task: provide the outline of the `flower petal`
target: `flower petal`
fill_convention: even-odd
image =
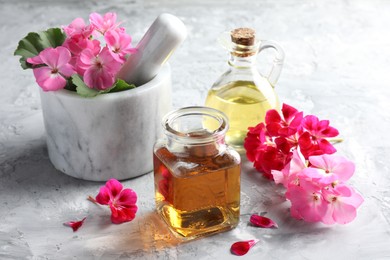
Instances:
[[[111,219],[112,223],[116,224],[120,224],[126,222],[132,221],[135,218],[138,208],[135,204],[130,207],[125,208],[121,207],[115,207],[114,205],[110,205],[111,213]]]
[[[111,179],[106,182],[105,186],[109,189],[112,196],[114,198],[118,195],[119,195],[123,188],[123,186],[118,180],[114,179]]]
[[[283,103],[282,108],[282,112],[284,119],[288,122],[290,122],[291,118],[296,114],[298,113],[298,110],[295,108],[287,104]]]
[[[276,109],[271,109],[269,110],[268,110],[265,117],[265,121],[267,125],[271,123],[280,123],[280,122],[282,119],[279,113]]]
[[[64,88],[66,85],[66,81],[60,74],[56,73],[53,74],[51,69],[48,67],[41,67],[33,69],[33,73],[39,86],[45,91],[53,91]]]
[[[231,253],[240,256],[244,255],[259,241],[258,239],[254,239],[254,240],[241,241],[233,243],[231,247]]]
[[[278,228],[278,226],[274,221],[269,218],[255,214],[252,214],[250,218],[250,222],[254,225],[258,227],[265,228]]]
[[[111,191],[105,186],[101,187],[99,192],[95,199],[97,203],[101,204],[102,205],[108,205],[109,203],[112,199]]]
[[[118,205],[120,205],[124,207],[131,206],[135,204],[137,200],[137,194],[131,189],[123,189],[119,195],[117,196],[116,203]]]
[[[336,152],[337,151],[335,147],[328,141],[325,139],[320,139],[318,142],[319,148],[324,152],[322,153],[328,154],[332,154]]]
[[[114,75],[105,70],[101,69],[95,69],[95,67],[91,66],[85,71],[84,76],[84,80],[86,84],[89,88],[94,88],[98,90],[104,90],[111,87],[114,83],[115,79]]]
[[[42,64],[44,63],[38,54],[37,56],[29,58],[27,58],[27,62],[31,64],[36,65]]]
[[[60,46],[56,48],[55,49],[57,53],[57,66],[59,69],[63,66],[69,63],[69,62],[71,58],[71,54],[70,52],[67,48]]]
[[[59,53],[58,52],[58,48],[62,48],[67,49],[64,47],[59,47],[57,48],[47,48],[40,52],[39,55],[43,62],[48,65],[51,69],[57,68],[58,62]]]
[[[70,77],[71,76],[75,73],[76,73],[72,65],[68,64],[64,64],[66,65],[61,66],[61,68],[59,68],[59,72],[66,77]]]
[[[68,226],[72,228],[73,230],[73,232],[75,232],[81,227],[84,222],[86,218],[85,216],[81,221],[71,221],[64,223],[62,223],[66,226]]]

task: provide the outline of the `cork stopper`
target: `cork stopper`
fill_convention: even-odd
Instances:
[[[254,50],[255,40],[255,30],[254,30],[250,28],[238,28],[236,29],[235,29],[230,32],[231,40],[232,42],[236,44],[236,45],[231,53],[235,56],[242,57],[248,57],[254,55],[255,55],[256,51]]]
[[[251,46],[254,45],[255,39],[255,30],[254,30],[250,28],[238,28],[231,31],[231,39],[234,43],[247,46]]]

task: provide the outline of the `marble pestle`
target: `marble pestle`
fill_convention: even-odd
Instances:
[[[181,20],[173,15],[165,13],[159,15],[147,31],[140,41],[137,46],[138,51],[130,56],[125,63],[117,75],[117,77],[126,81],[127,83],[139,86],[153,79],[158,73],[163,65],[178,46],[183,42],[187,35],[187,31],[185,26]]]

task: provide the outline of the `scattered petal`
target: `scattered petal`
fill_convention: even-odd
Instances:
[[[250,222],[255,226],[263,228],[278,228],[278,224],[269,218],[255,214],[252,214],[250,218]]]
[[[244,255],[259,241],[258,239],[254,239],[254,240],[241,241],[233,243],[231,247],[231,253],[240,256]]]
[[[83,224],[86,218],[85,216],[81,221],[70,221],[63,224],[66,226],[68,226],[72,228],[74,233],[75,232],[83,225]]]

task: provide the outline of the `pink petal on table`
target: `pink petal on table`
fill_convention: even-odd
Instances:
[[[72,228],[74,232],[75,232],[81,227],[84,222],[86,218],[85,216],[81,221],[70,221],[63,224],[66,226],[68,226]]]
[[[273,220],[272,220],[266,217],[255,214],[252,214],[250,218],[250,222],[254,225],[258,227],[265,228],[274,228],[272,227],[278,228],[277,222],[276,224]]]
[[[259,241],[258,239],[254,239],[254,240],[241,241],[233,243],[231,247],[231,253],[240,256],[244,255]]]

